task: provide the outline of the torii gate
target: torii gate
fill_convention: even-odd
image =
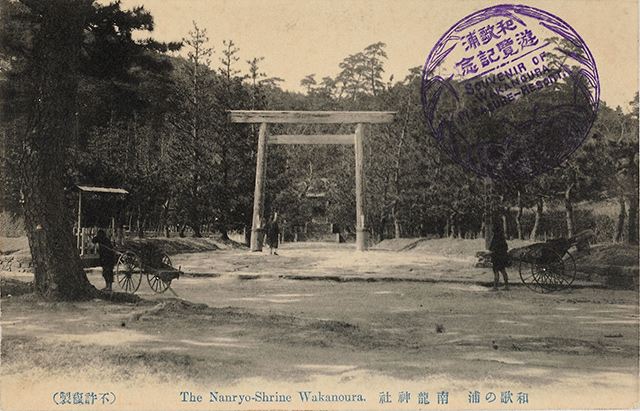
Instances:
[[[365,224],[363,210],[363,182],[364,178],[363,167],[363,124],[390,123],[394,121],[395,112],[320,111],[251,111],[231,110],[230,115],[230,121],[234,123],[260,123],[257,158],[252,227],[250,246],[250,251],[262,251],[262,244],[260,234],[264,206],[267,144],[354,144],[355,148],[356,206],[356,250],[361,251],[366,250],[365,239]],[[310,135],[268,135],[267,123],[310,124],[357,124],[355,134],[337,135],[328,134]]]

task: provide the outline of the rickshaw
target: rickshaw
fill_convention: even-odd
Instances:
[[[569,288],[576,278],[576,266],[574,258],[568,250],[578,242],[577,236],[570,238],[562,238],[549,240],[544,243],[537,243],[527,246],[510,250],[509,255],[512,261],[518,264],[519,274],[522,281],[527,287],[536,292],[546,293],[563,290]]]
[[[115,250],[117,257],[117,262],[115,268],[115,279],[119,286],[127,293],[135,293],[139,288],[144,274],[150,287],[155,293],[163,293],[170,287],[172,280],[176,279],[180,277],[181,271],[173,267],[169,256],[158,248],[151,244],[143,244],[137,246],[129,245],[129,249],[122,251]]]

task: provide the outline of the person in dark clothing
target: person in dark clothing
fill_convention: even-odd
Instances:
[[[267,243],[270,249],[270,254],[277,255],[277,251],[279,240],[279,227],[277,221],[277,213],[275,213],[272,221],[268,224],[267,229],[266,235]]]
[[[115,253],[113,249],[113,246],[105,231],[100,229],[92,240],[92,242],[98,244],[98,250],[100,257],[100,264],[102,267],[102,275],[106,284],[105,291],[111,291],[114,277],[113,271],[115,264]]]
[[[494,223],[493,226],[493,236],[489,248],[491,252],[491,258],[494,275],[494,283],[493,290],[498,290],[499,274],[501,272],[503,276],[505,285],[505,290],[509,289],[508,277],[507,275],[506,268],[509,264],[508,247],[504,234],[502,224]]]

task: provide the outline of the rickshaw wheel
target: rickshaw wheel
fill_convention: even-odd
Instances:
[[[520,262],[520,275],[523,282],[532,290],[540,293],[558,291],[565,289],[571,285],[575,278],[576,274],[575,262],[571,254],[567,252],[562,256],[557,252],[551,248],[544,248],[540,256],[538,256],[535,263]]]
[[[564,266],[564,269],[561,276],[559,277],[558,286],[558,290],[563,290],[570,287],[574,281],[576,277],[576,266],[575,261],[572,255],[567,251],[562,258],[562,262]]]
[[[159,276],[155,273],[151,273],[147,272],[147,280],[151,289],[157,293],[164,293],[169,287],[172,281],[165,281]],[[162,263],[166,266],[173,267],[169,256],[165,253],[163,253]]]
[[[126,251],[120,255],[116,267],[116,277],[118,285],[127,293],[135,293],[138,289],[140,285],[142,277],[142,269],[140,259],[133,251]]]
[[[536,265],[525,261],[521,261],[519,267],[519,271],[520,277],[523,283],[530,289],[535,292],[541,293],[545,292],[544,284],[540,276],[540,273],[536,269]]]

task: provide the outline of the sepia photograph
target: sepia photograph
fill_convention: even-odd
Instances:
[[[0,410],[632,410],[640,408],[639,0],[525,0],[513,3],[477,0],[0,0]]]

